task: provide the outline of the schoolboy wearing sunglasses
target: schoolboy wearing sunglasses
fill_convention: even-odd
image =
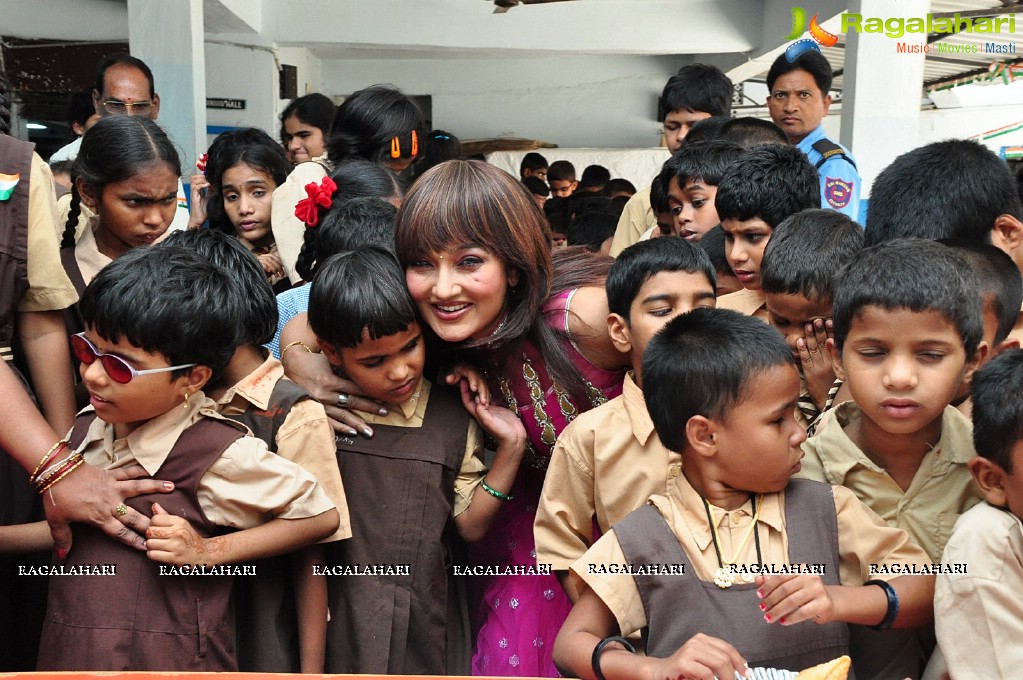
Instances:
[[[51,670],[236,671],[230,578],[195,578],[185,574],[245,574],[245,570],[222,566],[298,549],[332,535],[339,523],[337,510],[311,474],[267,450],[267,446],[217,414],[201,389],[225,367],[233,352],[240,304],[230,276],[190,250],[172,247],[132,250],[105,267],[84,291],[79,307],[87,329],[71,341],[91,404],[78,415],[68,439],[68,452],[107,470],[140,463],[150,474],[175,483],[169,494],[137,496],[109,510],[115,515],[127,513],[127,504],[152,517],[145,553],[136,551],[95,530],[76,529],[74,546],[64,562],[64,569],[116,564],[113,577],[52,580],[37,668]],[[241,530],[222,535],[224,529]]]

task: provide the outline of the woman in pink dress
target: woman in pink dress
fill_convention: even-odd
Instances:
[[[527,190],[509,174],[478,161],[451,161],[431,169],[414,184],[398,214],[395,236],[397,255],[406,269],[407,283],[425,324],[457,360],[472,362],[484,370],[493,397],[519,414],[530,437],[526,456],[513,488],[486,491],[508,499],[486,538],[472,548],[477,563],[524,570],[536,565],[532,526],[549,456],[560,431],[577,415],[620,393],[627,358],[615,350],[606,331],[607,303],[603,285],[610,259],[571,250],[551,260],[549,229]],[[558,677],[550,655],[554,639],[571,606],[555,575],[514,574],[486,577],[482,583],[473,674],[486,675]]]

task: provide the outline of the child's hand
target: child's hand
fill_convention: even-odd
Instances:
[[[184,518],[170,514],[155,502],[152,507],[154,513],[149,528],[146,532],[147,540],[147,557],[155,561],[175,565],[209,564],[209,558],[204,539],[196,533],[191,524]]]
[[[759,606],[766,622],[790,625],[806,621],[822,624],[834,620],[835,614],[834,602],[819,575],[804,574],[768,576],[757,576],[755,581],[758,586],[757,594],[761,601]]]
[[[699,633],[691,638],[670,657],[665,659],[650,659],[653,663],[647,676],[659,680],[667,678],[707,678],[734,679],[737,674],[741,677],[747,677],[750,673],[746,661],[732,645],[723,640]]]
[[[257,256],[266,274],[270,276],[278,276],[283,277],[285,274],[280,256],[276,253],[262,254]]]
[[[444,377],[445,383],[449,385],[453,385],[461,381],[463,385],[468,384],[469,390],[475,394],[475,400],[482,405],[488,405],[490,401],[490,396],[489,389],[481,371],[475,366],[465,363],[458,363],[450,369]]]
[[[465,408],[479,423],[482,428],[497,440],[499,448],[507,447],[511,450],[520,452],[524,450],[527,435],[520,419],[508,409],[495,405],[479,404],[478,397],[474,399],[466,382],[462,381],[460,385],[462,401]]]
[[[829,339],[833,339],[833,323],[831,319],[818,319],[806,324],[804,330],[805,336],[796,341],[797,348],[803,372],[811,398],[818,407],[822,409],[826,402],[828,393],[836,378],[830,356],[826,346]]]
[[[194,229],[200,228],[207,221],[207,212],[206,208],[207,196],[206,192],[210,185],[205,175],[201,173],[190,176],[190,192],[191,196],[190,205],[190,215],[187,228]]]

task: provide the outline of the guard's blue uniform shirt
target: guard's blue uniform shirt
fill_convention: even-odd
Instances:
[[[858,220],[861,179],[855,167],[843,155],[835,154],[817,169],[820,181],[821,203],[822,208],[840,211],[854,220]],[[795,146],[806,154],[811,164],[816,166],[823,156],[811,146],[818,141],[826,138],[823,126],[818,126]],[[842,146],[846,156],[852,159],[852,154]]]

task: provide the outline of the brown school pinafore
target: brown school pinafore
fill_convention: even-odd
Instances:
[[[73,670],[144,671],[236,671],[234,629],[230,606],[232,578],[228,576],[195,576],[159,575],[160,564],[148,559],[145,553],[120,543],[92,527],[75,524],[73,548],[65,561],[53,561],[64,566],[116,564],[116,576],[52,576],[38,664],[39,671]],[[207,538],[217,529],[203,513],[196,496],[199,481],[216,459],[243,434],[236,426],[219,420],[202,419],[183,432],[155,476],[176,483],[172,493],[143,495],[123,501],[148,516],[153,502],[159,502],[168,512],[187,518],[199,535]],[[78,416],[71,437],[72,449],[80,445],[96,415],[91,412]]]
[[[331,568],[347,565],[409,566],[409,575],[328,576],[328,597],[331,615],[327,636],[326,673],[447,675],[450,637],[448,627],[461,628],[468,622],[449,616],[449,571],[444,533],[452,523],[454,483],[465,452],[469,417],[455,391],[433,384],[421,428],[375,425],[373,439],[338,437],[338,462],[345,484],[353,534],[350,539],[326,545],[326,563]]]
[[[257,577],[235,579],[234,590],[238,668],[243,672],[261,672],[294,673],[300,672],[300,656],[294,579],[289,555],[285,555],[251,562],[256,568]],[[240,414],[224,416],[248,426],[256,438],[263,440],[271,451],[276,451],[276,435],[291,409],[298,401],[311,398],[307,392],[290,380],[281,379],[274,385],[266,411],[251,407]]]
[[[0,356],[29,389],[21,372],[13,362],[18,308],[29,287],[27,271],[29,194],[33,144],[0,134],[0,173],[11,175],[18,174],[20,178],[10,198],[0,202]],[[17,566],[39,565],[48,563],[43,552],[29,555],[0,555],[0,671],[32,670],[42,623],[41,608],[46,599],[46,579],[18,577]],[[28,473],[10,456],[0,448],[0,525],[22,524],[43,519],[41,500],[28,483]]]
[[[648,656],[665,658],[670,656],[689,639],[699,633],[722,639],[734,646],[751,666],[762,666],[798,671],[848,653],[848,626],[840,621],[819,625],[809,622],[788,626],[766,624],[760,617],[755,583],[739,584],[723,590],[711,582],[700,580],[668,523],[654,506],[644,505],[613,526],[627,562],[631,564],[683,564],[685,573],[681,575],[634,575],[649,625],[643,632]],[[785,520],[790,564],[825,564],[825,573],[820,576],[826,585],[839,585],[838,573],[839,563],[837,524],[833,493],[830,485],[813,481],[792,479],[785,490]]]

